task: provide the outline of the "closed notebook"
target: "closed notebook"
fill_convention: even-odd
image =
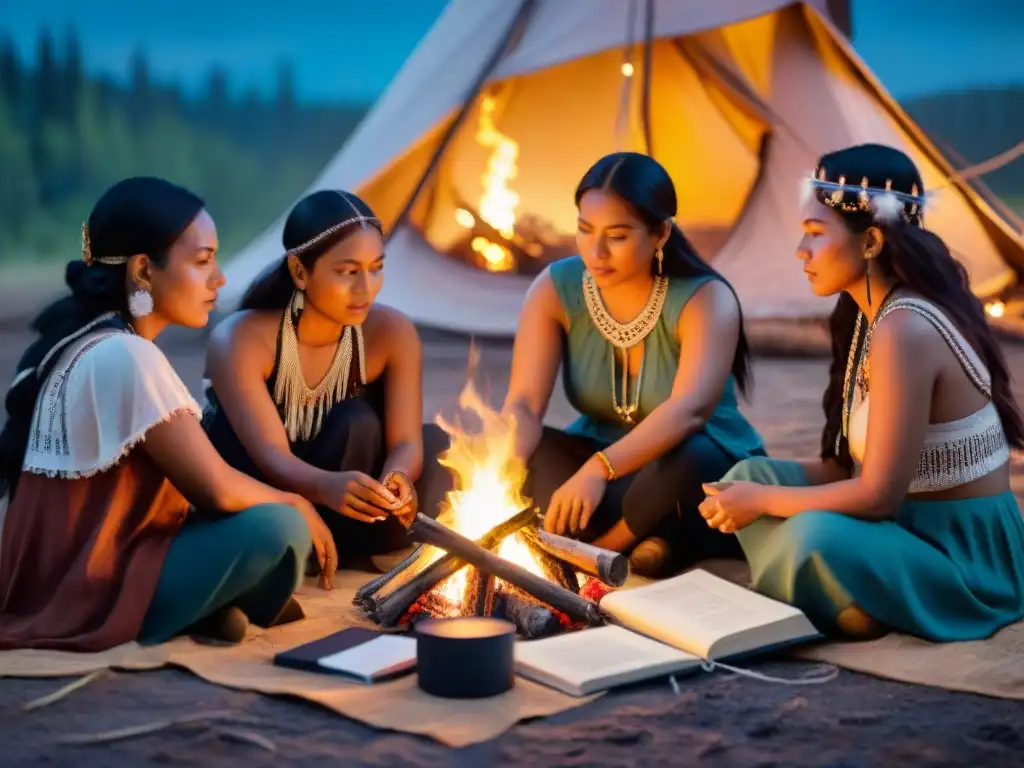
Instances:
[[[615,625],[522,644],[516,650],[517,671],[522,675],[576,696],[695,668],[704,660],[723,660],[760,653],[821,636],[801,610],[769,598],[698,569],[675,577],[632,589],[623,589],[607,594],[600,602],[601,610]]]
[[[276,654],[274,661],[276,665],[305,671],[340,675],[359,682],[370,684],[398,677],[416,668],[416,642],[414,638],[401,635],[389,634],[362,628],[349,628],[316,641]]]

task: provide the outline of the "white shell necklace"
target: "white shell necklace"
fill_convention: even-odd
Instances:
[[[602,299],[598,288],[589,272],[585,271],[582,280],[584,299],[592,321],[601,334],[613,347],[611,358],[611,383],[613,408],[617,416],[628,424],[634,424],[636,415],[639,410],[644,362],[642,357],[637,374],[633,402],[629,403],[629,350],[643,341],[655,327],[663,309],[668,287],[668,278],[663,276],[656,277],[653,288],[643,309],[628,323],[620,323],[611,316]],[[619,387],[616,378],[616,348],[622,352],[621,403],[618,394]]]
[[[293,319],[291,306],[285,308],[280,335],[279,361],[273,399],[284,411],[284,425],[290,442],[307,441],[318,435],[327,411],[335,404],[346,399],[353,359],[358,366],[358,382],[364,386],[366,382],[363,334],[360,326],[346,326],[343,331],[330,366],[321,381],[313,389],[307,385],[301,370],[296,330]]]

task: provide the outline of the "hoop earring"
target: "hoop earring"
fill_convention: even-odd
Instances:
[[[129,298],[128,307],[130,314],[136,319],[144,317],[152,313],[154,306],[152,295],[147,291],[140,288],[132,293]]]
[[[295,289],[290,302],[290,310],[294,318],[299,318],[304,307],[304,291],[300,289]]]
[[[655,254],[655,258],[657,263],[657,274],[661,276],[663,269],[663,260],[664,256],[662,248],[658,248]]]
[[[866,297],[869,307],[872,306],[871,289],[871,266],[872,260],[867,258],[866,263],[865,282],[866,280]]]

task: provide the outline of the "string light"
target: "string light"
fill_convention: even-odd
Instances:
[[[990,302],[985,305],[985,310],[988,315],[994,318],[1000,318],[1004,316],[1005,312],[1005,304],[1001,301],[993,301],[995,302]]]

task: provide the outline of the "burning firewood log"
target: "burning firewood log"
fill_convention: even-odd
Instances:
[[[537,639],[553,635],[563,629],[559,616],[552,610],[527,593],[507,584],[503,586],[495,605],[496,614],[501,616],[515,625],[520,636],[526,639]]]
[[[597,547],[580,541],[557,535],[541,530],[527,532],[523,535],[532,537],[535,546],[560,560],[570,564],[580,571],[596,577],[609,586],[620,587],[626,582],[630,572],[628,558],[623,554]]]
[[[417,514],[409,530],[410,536],[423,543],[431,544],[444,550],[484,572],[511,583],[567,615],[572,619],[594,627],[603,623],[598,605],[509,561],[498,556],[467,538],[421,514]]]
[[[382,626],[389,627],[397,624],[411,604],[423,594],[465,566],[467,562],[455,553],[449,553],[417,571],[412,569],[429,556],[406,559],[406,568],[393,573],[391,579],[379,584],[373,594],[357,594],[354,601],[373,621]],[[533,510],[525,509],[492,529],[472,545],[484,551],[496,548],[505,537],[515,533],[534,519],[536,514]],[[423,518],[438,528],[448,531],[447,527],[419,513],[416,518]],[[430,548],[421,547],[424,551]],[[413,535],[412,527],[409,535]],[[438,547],[446,551],[446,547]]]
[[[420,560],[424,560],[431,556],[424,545],[418,545],[410,555],[386,573],[381,574],[357,589],[355,595],[357,601],[375,593],[379,588]]]
[[[547,578],[573,593],[579,593],[579,582],[574,569],[567,563],[551,555],[538,545],[537,529],[534,525],[521,530],[517,535],[530,551],[535,561],[544,572]]]
[[[484,573],[474,568],[473,573],[467,581],[465,595],[463,601],[464,609],[463,614],[468,615],[486,617],[492,615],[494,608],[496,579],[492,576]]]

